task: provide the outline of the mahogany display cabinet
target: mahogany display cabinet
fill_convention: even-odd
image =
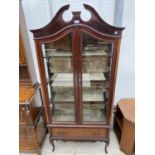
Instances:
[[[109,136],[111,125],[112,106],[116,81],[117,69],[119,54],[122,30],[125,29],[112,26],[106,23],[91,6],[84,4],[84,8],[89,11],[91,16],[88,21],[84,21],[81,17],[81,12],[72,12],[72,19],[66,22],[63,18],[63,13],[69,9],[69,5],[63,6],[57,13],[53,19],[48,25],[36,30],[30,30],[33,34],[35,43],[39,69],[40,73],[44,105],[46,114],[47,124],[50,135],[50,141],[53,146],[53,152],[55,148],[53,140],[76,141],[106,141],[105,150],[107,153],[107,147],[110,141]]]

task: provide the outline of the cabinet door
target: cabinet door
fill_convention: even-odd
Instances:
[[[42,49],[44,58],[44,63],[47,79],[48,94],[50,102],[51,102],[50,105],[52,117],[52,122],[57,123],[61,122],[66,123],[75,121],[75,109],[74,90],[74,86],[73,65],[73,61],[72,40],[72,33],[70,33],[65,36],[53,42],[49,42],[47,43],[42,45]]]
[[[108,104],[107,106],[108,100],[109,82],[109,78],[111,67],[111,59],[113,48],[113,43],[95,38],[88,34],[84,32],[82,32],[82,49],[81,53],[82,61],[82,105],[83,115],[82,113],[83,119],[83,123],[93,122],[96,123],[106,123],[107,118],[107,114]]]

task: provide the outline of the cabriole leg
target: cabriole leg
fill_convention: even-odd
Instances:
[[[109,145],[109,140],[107,141],[105,141],[105,153],[107,154],[108,153],[107,148]]]
[[[53,147],[52,152],[54,152],[55,148],[54,140],[51,140],[50,138],[50,142],[52,146]]]

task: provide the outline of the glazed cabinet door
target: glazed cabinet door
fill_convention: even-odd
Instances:
[[[82,67],[81,65],[82,71],[82,122],[85,123],[101,123],[106,124],[107,120],[108,104],[109,84],[109,79],[111,68],[112,57],[113,47],[113,43],[105,40],[97,39],[91,35],[85,32],[81,32],[81,41],[82,47],[81,51]]]
[[[73,33],[68,33],[68,34],[55,41],[42,44],[42,48],[44,60],[44,64],[46,73],[47,82],[48,94],[50,102],[50,109],[52,119],[52,123],[62,123],[60,122],[67,123],[74,123],[75,121],[75,103],[74,82],[74,77],[73,70],[74,72],[73,58],[72,41],[72,37]]]

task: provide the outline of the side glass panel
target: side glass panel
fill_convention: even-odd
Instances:
[[[110,42],[105,41],[96,39],[84,32],[82,32],[82,45],[83,43],[82,50],[82,89],[83,109],[83,123],[90,122],[97,122],[104,123],[106,122],[107,110],[107,102],[108,98],[107,98],[109,86],[109,76],[111,68],[110,69],[111,63],[111,57],[113,48],[113,44]]]
[[[73,56],[72,51],[72,35],[70,32],[69,34],[62,38],[54,42],[43,44],[42,47],[43,51],[45,68],[47,77],[47,85],[50,99],[51,103],[50,105],[52,113],[52,122],[71,122],[75,121],[75,114],[73,84],[73,64],[72,60]]]

